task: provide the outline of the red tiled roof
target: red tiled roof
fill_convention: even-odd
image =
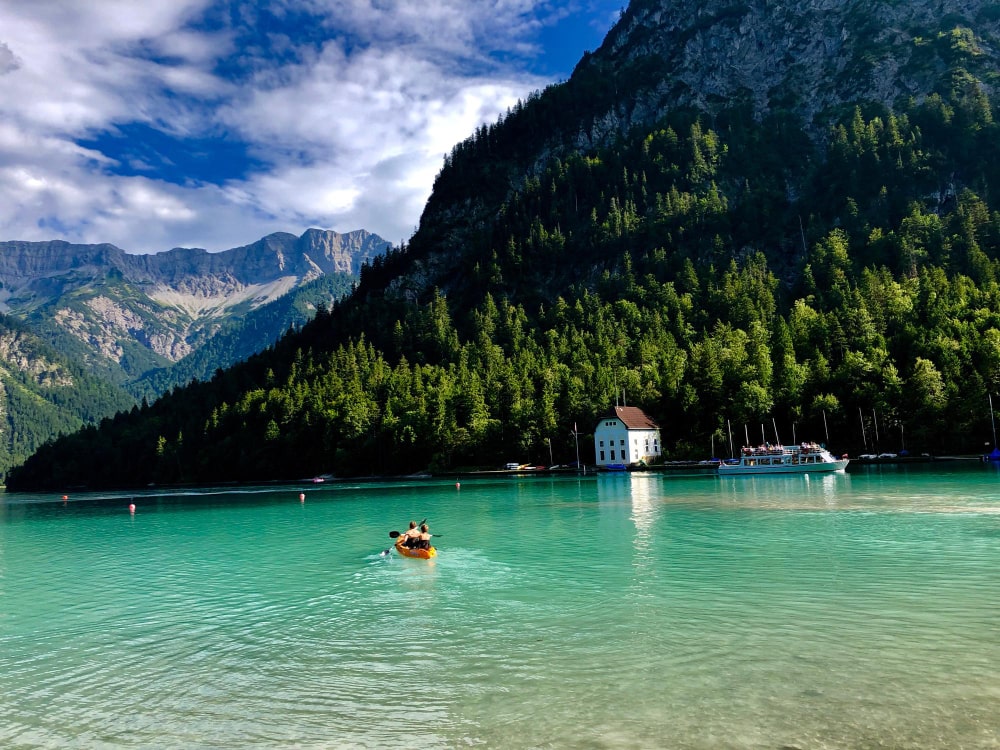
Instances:
[[[602,418],[616,418],[622,421],[626,428],[631,429],[658,429],[659,427],[643,410],[637,407],[615,406],[610,409]]]

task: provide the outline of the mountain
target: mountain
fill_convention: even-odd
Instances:
[[[271,345],[287,331],[301,325],[351,291],[364,264],[384,253],[389,243],[364,230],[346,234],[310,229],[300,237],[285,233],[273,234],[252,244],[218,253],[180,248],[154,255],[133,255],[111,245],[77,245],[61,242],[0,242],[0,306],[4,310],[0,330],[0,473],[20,462],[46,441],[109,417],[195,379],[202,379]]]
[[[833,442],[836,452],[890,448],[937,452],[981,451],[989,436],[987,393],[1000,390],[1000,129],[994,120],[1000,76],[998,5],[971,1],[745,3],[633,0],[600,48],[582,60],[569,80],[538,93],[456,146],[446,160],[412,239],[366,266],[352,294],[244,363],[168,395],[113,425],[90,428],[41,449],[9,478],[9,486],[123,486],[153,482],[247,481],[334,474],[391,474],[528,461],[572,461],[577,436],[586,461],[596,417],[623,395],[660,423],[667,457],[704,457],[712,444],[730,449],[759,430]]]
[[[217,253],[196,249],[179,248],[152,255],[133,255],[111,245],[77,245],[61,242],[0,242],[0,311],[27,323],[55,347],[77,358],[91,371],[120,384],[194,353],[231,320],[240,320],[250,312],[326,275],[357,276],[362,265],[385,251],[389,243],[364,230],[343,234],[311,228],[300,237],[285,233],[272,234],[252,244]],[[272,340],[286,329],[278,327],[268,338]],[[218,361],[217,366],[229,365],[236,360]]]
[[[270,302],[241,315],[231,316],[220,322],[214,334],[199,347],[179,360],[164,367],[148,370],[139,377],[126,383],[125,388],[136,397],[151,400],[175,386],[198,380],[208,379],[218,370],[244,359],[271,346],[285,333],[306,323],[321,309],[329,309],[338,300],[350,293],[357,280],[357,275],[337,272],[309,281]]]
[[[833,127],[850,122],[856,109],[866,118],[913,110],[912,124],[931,137],[954,116],[991,125],[990,103],[1000,86],[1000,6],[987,2],[838,2],[819,0],[797,3],[634,0],[598,50],[580,60],[570,80],[531,98],[496,125],[483,128],[455,148],[438,178],[412,246],[421,254],[419,271],[393,283],[425,294],[436,286],[450,290],[465,285],[453,272],[456,255],[477,255],[482,248],[471,240],[511,196],[526,196],[533,180],[551,180],[553,168],[566,169],[566,158],[596,154],[632,133],[657,139],[660,131],[681,143],[692,122],[714,135],[698,147],[699,167],[722,167],[715,184],[732,209],[751,213],[739,195],[746,186],[789,207],[807,189],[810,170],[827,152]],[[801,244],[797,218],[755,246],[782,243],[781,256]],[[572,223],[587,224],[591,217],[578,215],[583,194],[575,193],[572,213],[553,218],[564,235]],[[957,192],[953,180],[928,180],[926,186],[940,202]],[[575,190],[596,188],[590,174],[572,175]],[[579,268],[558,282],[581,278],[588,270]],[[600,261],[591,270],[602,272]]]
[[[860,101],[893,109],[911,97],[919,99],[954,86],[978,86],[987,96],[996,94],[996,44],[1000,34],[1000,9],[991,2],[930,2],[807,0],[795,3],[755,2],[717,2],[640,0],[633,3],[596,54],[584,57],[573,76],[580,80],[601,78],[605,89],[632,81],[629,90],[640,87],[640,96],[631,100],[606,93],[610,104],[587,134],[588,142],[601,137],[601,123],[615,122],[615,130],[623,124],[650,123],[679,108],[691,108],[710,116],[741,103],[758,119],[778,110],[795,112],[817,134]]]
[[[18,322],[0,315],[0,470],[20,464],[40,446],[56,436],[74,432],[85,424],[95,424],[101,419],[133,406],[134,402],[125,392],[86,372],[78,365],[54,350]]]

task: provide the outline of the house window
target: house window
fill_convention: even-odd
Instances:
[[[604,447],[604,442],[602,439],[599,443],[600,447]]]
[[[611,450],[610,455],[611,460],[614,461],[616,457],[616,453],[615,450]]]
[[[623,439],[620,440],[620,444],[623,448],[625,445],[625,440]]]
[[[601,450],[600,453],[600,459],[602,462],[605,461],[605,451]]]

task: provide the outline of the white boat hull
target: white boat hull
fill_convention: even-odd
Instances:
[[[849,459],[837,459],[829,462],[820,462],[808,464],[785,464],[757,465],[735,464],[720,464],[717,471],[721,475],[741,475],[825,473],[829,472],[844,471],[849,463]]]

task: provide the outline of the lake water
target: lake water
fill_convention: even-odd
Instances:
[[[1000,470],[990,465],[941,462],[919,468],[852,467],[848,474],[774,477],[681,477],[653,474],[477,479],[314,485],[68,497],[0,495],[0,748],[774,748],[1000,748]],[[384,555],[390,531],[427,517],[440,554],[431,562]]]

